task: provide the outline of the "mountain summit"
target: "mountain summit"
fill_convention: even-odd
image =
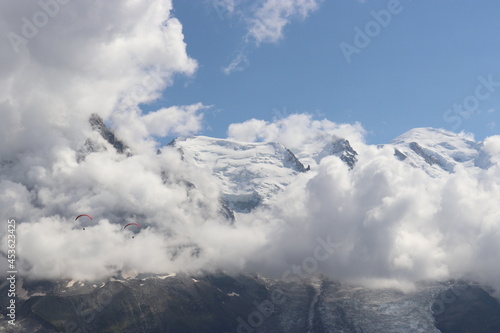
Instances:
[[[453,173],[458,165],[468,168],[475,167],[482,169],[488,169],[491,165],[488,155],[483,149],[483,143],[474,141],[473,138],[464,134],[457,134],[440,129],[428,128],[415,128],[392,140],[390,144],[395,148],[395,154],[398,159],[403,160],[411,165],[422,169],[432,176],[436,177],[445,173]]]

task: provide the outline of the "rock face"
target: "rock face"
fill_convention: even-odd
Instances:
[[[125,154],[129,156],[131,155],[129,147],[117,138],[113,132],[108,129],[104,123],[103,119],[98,115],[94,113],[90,116],[89,122],[91,125],[92,129],[100,133],[103,138],[115,148],[117,152],[121,154]]]
[[[194,276],[182,275],[143,275],[133,279],[103,281],[94,283],[71,281],[50,282],[46,281],[24,282],[21,289],[23,296],[18,299],[17,324],[11,332],[193,332],[205,333],[238,332],[297,332],[394,333],[500,332],[500,304],[485,289],[462,282],[449,284],[429,283],[418,285],[416,291],[408,293],[390,289],[370,289],[344,284],[324,278],[311,278],[306,280],[290,282],[251,275],[231,276],[219,273]],[[3,310],[5,305],[7,287],[1,287]],[[6,327],[7,322],[2,321],[0,328]],[[453,299],[452,294],[460,295]]]
[[[89,122],[93,130],[98,133],[102,137],[101,141],[90,138],[87,139],[83,145],[78,151],[77,158],[79,162],[85,159],[86,156],[94,152],[98,152],[107,150],[107,149],[102,139],[109,144],[115,149],[118,154],[123,154],[127,156],[127,157],[132,156],[130,149],[125,143],[118,139],[112,131],[108,129],[103,120],[100,116],[94,113],[89,119]]]
[[[333,155],[338,157],[351,169],[354,167],[357,161],[357,157],[358,153],[352,148],[348,140],[344,139],[335,139],[333,142],[325,146],[322,152],[320,152],[316,158],[316,162],[319,163],[322,158]]]
[[[436,326],[442,333],[464,333],[468,332],[489,333],[500,332],[500,303],[487,292],[483,289],[476,286],[469,286],[459,289],[459,293],[456,289],[451,288],[444,299],[449,301],[444,303],[440,298],[434,307]]]
[[[295,305],[284,305],[284,294],[271,294],[266,284],[258,278],[249,276],[239,276],[235,277],[219,274],[194,278],[187,276],[160,276],[118,281],[109,281],[89,289],[76,285],[69,288],[62,288],[57,285],[45,284],[42,289],[39,283],[24,284],[24,288],[31,289],[32,296],[22,301],[20,306],[18,324],[13,332],[200,332],[215,333],[226,332],[245,332],[246,328],[262,332],[303,332],[306,326],[308,312],[307,307],[312,291],[307,286],[294,291],[293,300],[300,302]],[[280,319],[290,317],[302,320],[290,331],[285,329]],[[46,290],[47,294],[43,296],[35,296],[33,290]]]

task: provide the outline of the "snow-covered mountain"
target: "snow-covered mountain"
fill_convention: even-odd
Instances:
[[[235,212],[248,212],[260,205],[266,205],[301,173],[309,171],[310,166],[304,167],[294,153],[281,144],[273,142],[257,143],[248,143],[198,136],[174,139],[169,145],[177,148],[186,162],[211,172],[217,180],[223,192],[223,199]],[[404,163],[410,168],[420,168],[432,177],[436,177],[455,172],[457,166],[468,168],[486,169],[491,165],[488,154],[484,151],[482,142],[477,142],[465,134],[457,134],[440,129],[428,128],[415,128],[396,138],[386,145],[394,148],[394,162]],[[328,156],[335,156],[342,160],[350,169],[355,169],[359,154],[346,138],[332,138],[320,152],[311,152],[309,158],[319,164],[322,159]],[[304,151],[298,151],[299,156],[308,156]]]
[[[247,143],[201,136],[179,137],[168,145],[176,148],[187,162],[204,169],[208,169],[217,179],[223,192],[223,200],[234,210],[238,212],[248,212],[259,205],[265,205],[297,177],[299,173],[310,171],[310,164],[306,168],[298,159],[293,152],[281,144],[275,142]],[[318,163],[324,156],[337,156],[351,169],[355,166],[357,153],[351,146],[348,140],[339,138],[332,138],[331,142],[326,145],[319,153],[312,154],[311,159]]]
[[[318,163],[327,156],[337,156],[351,169],[355,168],[359,155],[357,151],[346,138],[333,137],[319,150],[314,152],[298,151],[293,152],[282,144],[275,142],[248,143],[202,136],[177,137],[167,146],[176,148],[188,164],[210,171],[219,184],[223,194],[222,200],[233,210],[239,212],[248,212],[260,205],[265,205],[296,178],[298,174],[310,171],[311,165],[305,166],[296,156],[306,156],[306,160]],[[484,151],[482,142],[475,141],[468,135],[462,133],[458,134],[441,129],[429,128],[415,128],[399,136],[384,146],[393,147],[395,160],[414,168],[420,168],[432,177],[437,177],[456,172],[457,165],[469,169],[487,169],[492,165],[488,153]],[[88,139],[78,153],[80,160],[90,153],[107,149],[105,144],[113,147],[118,153],[130,156],[130,148],[110,131],[98,115],[93,114],[89,121],[93,129],[101,136],[104,143],[94,139]]]
[[[246,213],[260,204],[267,204],[277,192],[282,190],[295,178],[298,173],[306,172],[306,169],[290,150],[278,143],[245,143],[199,136],[197,137],[177,138],[168,145],[177,148],[187,162],[201,168],[208,169],[217,179],[224,195],[223,199],[233,210]]]
[[[351,170],[354,167],[357,161],[356,155],[358,154],[351,146],[347,139],[333,139],[332,142],[327,144],[320,153],[315,155],[314,158],[317,163],[320,163],[321,159],[327,156],[331,156],[331,155],[339,157],[340,159],[348,165]]]
[[[428,128],[417,128],[411,130],[392,140],[390,144],[395,148],[395,156],[400,160],[422,169],[432,176],[438,176],[444,173],[453,173],[458,165],[468,168],[488,169],[491,165],[488,154],[484,151],[482,142],[477,142],[465,134],[457,134],[440,129]]]

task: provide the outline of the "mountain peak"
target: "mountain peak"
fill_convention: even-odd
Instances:
[[[358,154],[352,147],[347,139],[339,138],[334,138],[333,141],[325,146],[322,152],[320,152],[316,158],[316,162],[319,163],[321,159],[327,156],[333,155],[339,157],[342,161],[346,163],[351,170],[357,161],[356,155]]]
[[[89,117],[89,122],[93,130],[99,132],[104,139],[114,147],[119,154],[126,154],[127,156],[131,156],[130,150],[128,146],[116,137],[114,133],[108,129],[103,120],[98,114],[94,113]]]
[[[453,141],[457,140],[462,141],[469,141],[474,142],[474,138],[471,134],[461,133],[456,133],[439,128],[425,127],[420,128],[415,128],[411,129],[399,136],[392,140],[391,143],[396,143],[412,141],[419,141],[423,140],[428,141]]]
[[[475,167],[486,169],[491,165],[487,153],[483,151],[483,144],[474,140],[473,136],[465,133],[454,133],[446,130],[426,127],[427,128],[416,128],[412,129],[392,140],[390,144],[395,147],[395,154],[397,158],[412,165],[423,169],[432,176],[438,176],[442,173],[454,173],[456,165],[462,165],[466,167]]]

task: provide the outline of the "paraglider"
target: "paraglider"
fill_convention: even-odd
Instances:
[[[131,225],[135,225],[139,227],[140,228],[142,228],[142,226],[137,223],[129,223],[125,225],[124,228],[124,229]]]
[[[140,227],[138,228],[142,228],[142,226],[137,223],[129,223],[125,225],[124,228],[124,229],[131,225],[134,225]],[[131,237],[134,238],[134,236]]]
[[[75,219],[75,221],[79,219],[80,217],[85,216],[91,219],[89,220],[92,220],[92,217],[89,215],[85,214],[80,214],[82,215],[78,215]],[[85,230],[85,228],[82,229]]]
[[[85,216],[91,219],[92,221],[92,217],[91,216],[86,214],[81,214],[83,215],[79,215],[74,219],[77,220],[81,217],[84,216]]]

